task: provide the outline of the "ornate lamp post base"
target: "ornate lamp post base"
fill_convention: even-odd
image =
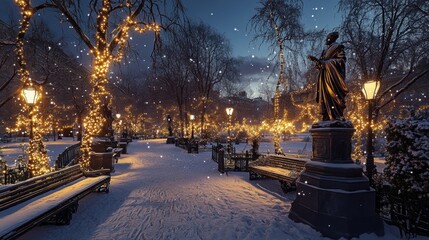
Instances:
[[[361,167],[353,163],[351,156],[351,138],[355,130],[350,122],[330,121],[315,123],[310,131],[313,139],[313,158],[306,164],[305,169],[297,181],[297,197],[293,203],[289,216],[294,221],[306,223],[326,236],[334,238],[343,237],[347,238],[356,237],[364,233],[370,233],[374,232],[379,235],[384,235],[382,220],[377,216],[375,209],[375,191],[370,188],[368,178],[364,175]]]

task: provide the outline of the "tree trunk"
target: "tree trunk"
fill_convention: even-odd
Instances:
[[[281,93],[280,91],[280,87],[283,82],[284,75],[285,69],[285,63],[283,46],[281,42],[282,41],[278,41],[279,47],[279,53],[281,62],[280,67],[280,72],[278,81],[276,85],[275,93],[273,101],[274,113],[274,149],[276,154],[280,154],[282,153],[282,149],[280,145],[280,127],[281,129],[280,123],[281,125],[279,110],[279,105]]]

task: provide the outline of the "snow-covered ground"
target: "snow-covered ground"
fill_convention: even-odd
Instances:
[[[286,194],[282,193],[278,181],[268,179],[249,181],[247,173],[231,172],[227,175],[218,173],[216,163],[212,161],[210,151],[204,151],[199,154],[188,154],[185,150],[178,148],[171,144],[165,144],[165,140],[151,140],[147,141],[135,141],[129,144],[129,154],[122,155],[112,175],[110,193],[92,193],[79,202],[79,209],[73,216],[71,224],[66,226],[57,226],[47,225],[36,227],[19,239],[43,240],[50,239],[206,239],[323,239],[319,232],[304,224],[294,222],[287,217],[296,192]],[[362,234],[359,239],[400,239],[399,230],[393,226],[385,225],[385,235],[379,238],[374,234]]]
[[[0,143],[0,157],[7,162],[8,165],[11,166],[15,164],[15,160],[17,159],[19,155],[25,155],[24,148],[28,148],[28,141],[24,142],[4,143]],[[66,148],[79,142],[77,141],[73,141],[73,139],[64,137],[63,139],[55,141],[48,141],[44,142],[46,146],[47,150],[47,154],[51,161],[51,165],[53,165],[57,159],[58,155],[62,153]]]

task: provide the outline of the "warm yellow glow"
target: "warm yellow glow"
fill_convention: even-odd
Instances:
[[[121,114],[119,113],[118,114],[117,112],[116,117],[118,120],[121,116]]]
[[[108,35],[109,24],[109,20],[111,12],[110,6],[111,0],[103,0],[101,9],[98,13],[97,20],[96,47],[90,52],[94,55],[93,66],[93,72],[90,79],[92,89],[90,94],[89,113],[84,119],[85,134],[83,135],[81,148],[82,154],[82,160],[81,165],[83,169],[88,170],[89,166],[91,146],[94,138],[100,134],[103,126],[107,120],[104,113],[104,107],[110,108],[112,97],[110,93],[107,89],[108,79],[108,73],[111,63],[121,61],[123,57],[123,53],[129,38],[129,33],[131,28],[141,33],[148,31],[153,31],[158,34],[161,29],[159,25],[155,23],[144,23],[135,21],[136,15],[131,13],[123,20],[120,26],[111,33],[111,36]],[[109,37],[113,38],[110,43],[108,41]]]
[[[192,115],[190,115],[190,119],[192,122],[195,118],[195,115],[190,114]]]
[[[16,51],[17,59],[18,75],[23,85],[32,87],[34,89],[24,89],[22,93],[28,104],[24,104],[22,112],[28,114],[29,118],[22,117],[18,116],[16,126],[27,126],[27,132],[31,133],[28,151],[28,168],[29,172],[32,177],[44,174],[50,171],[49,162],[46,148],[43,142],[43,136],[46,126],[43,118],[40,113],[37,103],[38,98],[41,98],[42,88],[37,86],[38,89],[32,85],[32,83],[25,59],[24,49],[25,39],[25,35],[30,25],[30,21],[33,14],[33,10],[28,0],[17,0],[15,1],[20,9],[20,13],[22,18],[20,24],[17,36]]]
[[[37,101],[38,99],[38,95],[39,95],[36,89],[32,86],[27,86],[29,87],[24,88],[22,92],[22,94],[24,98],[26,103],[30,105],[34,105]]]
[[[229,108],[226,108],[226,111],[227,115],[231,116],[233,114],[233,110],[235,110],[231,107],[227,107]]]
[[[370,80],[370,81],[365,82],[363,87],[362,90],[363,93],[365,97],[365,99],[370,100],[375,99],[376,96],[380,87],[380,85],[379,81]]]

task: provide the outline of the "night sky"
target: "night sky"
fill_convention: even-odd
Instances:
[[[240,73],[244,80],[248,82],[247,89],[250,97],[261,96],[260,90],[260,86],[264,84],[273,85],[277,81],[273,77],[268,78],[272,70],[268,66],[274,64],[266,59],[270,55],[267,47],[258,43],[251,44],[253,35],[247,31],[250,19],[255,13],[255,8],[260,5],[259,0],[182,0],[187,15],[192,19],[196,21],[201,21],[209,25],[213,26],[215,30],[222,34],[231,42],[233,57],[238,57],[245,62],[240,68]],[[306,29],[323,29],[330,31],[339,27],[341,16],[338,12],[338,0],[304,0],[302,20]],[[47,21],[50,27],[53,32],[66,32],[69,36],[65,38],[61,44],[70,55],[75,57],[79,61],[85,64],[90,64],[90,60],[86,56],[87,49],[76,41],[74,37],[69,37],[73,30],[68,31],[67,24],[60,25],[51,15]],[[132,45],[136,46],[143,51],[144,59],[140,59],[138,64],[143,64],[145,69],[149,69],[151,65],[149,57],[144,55],[151,53],[152,39],[145,37],[139,37],[133,34],[134,38]],[[18,19],[18,9],[13,0],[0,0],[0,19],[8,23],[13,19]],[[133,67],[133,61],[125,59],[124,64],[130,63]],[[50,13],[43,13],[44,17]],[[33,3],[41,2],[36,0]]]
[[[198,21],[200,20],[214,27],[219,33],[224,34],[227,39],[231,42],[234,56],[248,56],[267,57],[268,53],[266,48],[259,49],[259,44],[255,44],[251,45],[252,34],[245,31],[250,19],[255,13],[255,8],[260,7],[259,0],[218,0],[214,1],[208,0],[183,0],[187,14],[193,19]],[[304,0],[303,13],[302,20],[306,29],[318,28],[319,29],[324,28],[329,31],[339,26],[341,17],[337,12],[338,6],[338,0]]]

